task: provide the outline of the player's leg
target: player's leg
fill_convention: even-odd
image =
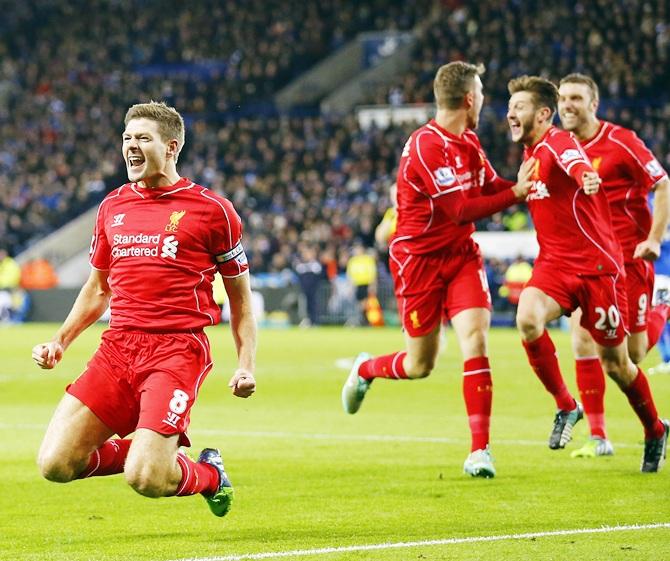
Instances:
[[[521,293],[517,315],[517,326],[521,334],[522,342],[530,364],[534,371],[549,393],[554,397],[558,411],[555,416],[552,430],[549,440],[549,448],[554,449],[564,448],[571,438],[572,428],[583,416],[582,406],[572,396],[566,386],[560,370],[555,347],[545,327],[548,322],[562,316],[562,308],[556,300],[535,286],[527,286]]]
[[[666,322],[663,326],[656,346],[661,357],[661,363],[649,369],[649,374],[670,374],[670,325]],[[665,304],[666,310],[670,301],[670,277],[665,275],[655,275],[654,296],[654,309],[660,304]]]
[[[668,315],[668,305],[663,302],[656,302],[656,305],[652,306],[652,298],[654,287],[654,275],[652,263],[639,259],[626,264],[626,291],[628,307],[628,325],[630,332],[628,339],[628,353],[631,359],[635,364],[639,364],[645,357],[650,349],[655,346],[666,324]]]
[[[38,462],[41,473],[46,479],[56,482],[68,482],[81,476],[87,469],[97,450],[115,433],[107,426],[85,405],[78,398],[66,393],[61,400],[55,411],[49,424],[39,451]],[[113,454],[113,462],[118,455]],[[126,455],[120,458],[121,463]]]
[[[643,425],[645,433],[645,450],[643,456],[641,470],[645,472],[655,472],[659,470],[665,459],[670,423],[661,420],[657,412],[652,394],[646,377],[642,370],[631,361],[627,352],[627,344],[625,341],[613,347],[599,345],[599,350],[605,371],[617,383],[628,399],[630,404]]]
[[[393,259],[391,265],[399,311],[405,333],[405,350],[394,352],[390,354],[373,357],[366,353],[359,353],[342,388],[341,397],[344,411],[350,414],[357,412],[374,379],[378,378],[397,379],[420,378],[428,376],[433,369],[439,348],[439,337],[445,291],[444,283],[439,274],[443,259],[439,257],[412,256],[401,268]]]
[[[613,454],[613,448],[606,435],[604,411],[605,377],[600,361],[596,344],[589,332],[580,325],[582,313],[581,308],[577,308],[570,317],[571,340],[575,363],[576,381],[584,411],[589,423],[591,436],[581,448],[572,452],[571,457],[591,457],[609,455]]]
[[[394,352],[390,354],[373,357],[367,353],[360,353],[354,362],[341,393],[343,407],[346,413],[355,414],[360,407],[365,396],[375,378],[383,378],[395,380],[427,377],[433,369],[439,348],[440,323],[439,323],[428,334],[414,337],[405,332],[405,342],[406,350]]]
[[[464,464],[464,471],[472,476],[487,477],[496,476],[489,445],[490,435],[490,422],[492,403],[492,381],[487,349],[487,339],[490,322],[490,311],[486,308],[471,308],[460,312],[451,318],[452,326],[458,340],[464,362],[463,367],[463,393],[471,436],[471,444],[470,453]]]

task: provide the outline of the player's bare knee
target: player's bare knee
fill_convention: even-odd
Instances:
[[[435,364],[435,359],[421,359],[419,360],[411,361],[407,367],[406,365],[406,372],[409,378],[415,379],[422,378],[429,376],[433,369]]]
[[[544,330],[544,326],[534,314],[523,312],[517,312],[516,321],[517,328],[524,340],[528,341],[532,341],[538,338]]]
[[[124,473],[127,482],[131,488],[141,495],[152,498],[156,498],[166,496],[167,492],[165,481],[156,475],[156,471],[151,466],[145,465],[139,465],[135,464],[134,466],[126,466]]]
[[[630,358],[634,364],[638,364],[645,358],[646,354],[646,349],[642,348],[629,348],[629,354]]]
[[[79,473],[78,466],[67,459],[54,454],[40,453],[37,462],[42,477],[51,482],[66,483],[75,479]]]

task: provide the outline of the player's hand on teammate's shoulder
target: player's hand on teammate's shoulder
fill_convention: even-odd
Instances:
[[[244,398],[251,396],[255,392],[256,384],[253,374],[249,371],[241,368],[238,368],[233,376],[230,380],[228,385],[232,388],[233,395]]]
[[[661,250],[660,243],[656,241],[651,239],[647,239],[637,244],[636,248],[635,248],[633,257],[653,261],[657,260],[660,256]]]
[[[34,346],[32,350],[32,358],[39,367],[43,369],[52,369],[62,358],[64,351],[63,345],[56,341],[51,341],[46,343],[42,343]]]
[[[521,164],[517,176],[517,183],[511,187],[516,197],[521,200],[526,198],[533,184],[532,178],[535,162],[535,158],[532,157]]]
[[[582,176],[582,188],[585,194],[590,195],[597,193],[600,187],[602,180],[596,172],[584,172]]]

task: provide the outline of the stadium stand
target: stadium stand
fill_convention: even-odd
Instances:
[[[125,181],[119,150],[120,125],[126,108],[134,102],[162,98],[187,115],[187,145],[179,160],[181,173],[230,197],[242,214],[252,269],[257,275],[287,273],[298,261],[300,242],[315,244],[328,259],[327,268],[342,272],[355,238],[372,248],[374,227],[389,204],[388,189],[393,181],[398,155],[413,124],[363,128],[353,115],[321,115],[317,105],[288,109],[280,115],[273,103],[275,93],[363,31],[411,30],[423,22],[407,71],[371,91],[367,102],[384,104],[431,103],[431,80],[437,66],[451,59],[482,60],[487,66],[485,81],[487,100],[479,131],[485,147],[501,176],[514,177],[520,156],[519,147],[508,142],[504,118],[507,79],[524,72],[539,73],[554,78],[571,71],[586,71],[599,81],[603,97],[602,116],[634,129],[670,168],[670,105],[667,94],[670,78],[665,70],[670,52],[670,29],[666,3],[556,1],[549,6],[535,0],[500,0],[480,4],[455,0],[406,2],[328,0],[317,4],[280,0],[220,3],[210,0],[187,5],[178,2],[36,1],[5,9],[0,26],[0,135],[0,238],[13,256],[97,203],[109,191]],[[492,232],[532,227],[521,207],[480,222],[477,229]],[[625,49],[613,48],[623,36],[628,38]],[[84,9],[88,18],[69,17]],[[494,261],[490,270],[499,272],[501,265]]]

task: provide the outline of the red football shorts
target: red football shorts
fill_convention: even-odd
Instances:
[[[629,309],[628,318],[628,325],[632,333],[644,332],[647,328],[647,322],[653,294],[654,284],[654,268],[651,262],[641,259],[635,259],[625,263],[627,300]]]
[[[122,438],[138,428],[147,428],[164,435],[180,434],[179,445],[191,446],[186,433],[190,420],[189,415],[199,389],[212,365],[209,343],[204,332],[149,333],[145,332],[109,329],[103,333],[100,346],[79,378],[65,390],[81,401],[106,425]]]
[[[404,329],[412,338],[429,334],[440,322],[443,317],[447,319],[466,309],[477,308],[491,309],[491,299],[486,276],[481,257],[478,251],[474,250],[461,254],[443,254],[439,252],[428,254],[407,254],[393,255],[389,260],[399,312]]]
[[[571,312],[580,307],[582,311],[581,326],[587,330],[598,344],[608,347],[617,346],[623,342],[628,331],[627,321],[628,317],[625,279],[621,276],[610,275],[584,276],[558,270],[555,266],[539,264],[534,267],[532,276],[526,286],[531,286],[539,289],[552,298],[567,312]]]

